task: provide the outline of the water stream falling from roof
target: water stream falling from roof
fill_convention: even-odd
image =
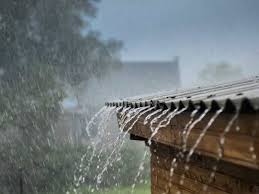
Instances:
[[[173,124],[177,120],[174,120],[176,116],[181,115],[184,119],[188,113],[190,118],[186,121],[186,125],[181,128],[177,125],[176,131],[171,131],[174,135],[175,140],[173,140],[177,145],[176,153],[175,154],[170,162],[170,176],[168,185],[166,187],[170,190],[175,169],[180,166],[184,170],[180,173],[177,171],[178,180],[180,185],[183,185],[185,180],[186,176],[192,165],[191,161],[193,157],[194,153],[198,153],[200,144],[202,143],[203,139],[226,107],[224,106],[218,106],[217,109],[211,104],[207,106],[198,103],[193,106],[194,110],[187,106],[181,106],[184,104],[179,104],[179,108],[172,109],[167,106],[163,106],[151,104],[143,106],[144,105],[124,104],[120,106],[113,103],[113,108],[102,108],[90,121],[85,130],[90,139],[92,147],[92,154],[88,159],[88,165],[84,166],[82,165],[86,159],[86,155],[83,155],[79,167],[80,176],[75,176],[75,186],[77,187],[81,184],[83,184],[85,179],[88,175],[87,172],[93,165],[94,158],[97,158],[98,164],[96,168],[98,169],[98,173],[94,175],[95,184],[88,189],[92,191],[100,190],[106,174],[109,168],[113,166],[116,162],[121,160],[121,152],[122,148],[125,143],[127,135],[133,131],[140,134],[144,133],[143,129],[147,130],[142,140],[144,140],[148,146],[152,146],[153,140],[156,141],[157,136],[159,138],[160,131],[164,128],[167,130],[169,125]],[[240,109],[237,109],[235,114],[229,120],[219,138],[217,155],[215,164],[211,167],[207,182],[203,184],[203,190],[206,191],[217,173],[218,164],[224,155],[224,148],[226,136],[238,118]],[[119,128],[118,133],[112,141],[106,146],[101,142],[106,133],[109,137],[109,131],[107,134],[108,123],[112,116],[117,116]],[[144,168],[143,166],[145,162],[148,153],[146,149],[141,160],[131,188],[131,193],[134,193],[135,187]],[[256,158],[255,150],[253,141],[248,151],[251,153],[251,158]],[[203,126],[197,135],[196,140],[193,140],[193,130],[197,131],[196,129],[198,124]],[[92,138],[94,132],[92,128],[93,126],[97,126],[97,141],[94,137]],[[106,158],[102,158],[102,154],[107,152],[110,151]],[[115,172],[120,173],[122,167],[118,167]],[[206,123],[202,122],[210,116],[208,115],[212,115]],[[99,123],[95,124],[98,117],[100,117]],[[257,130],[253,130],[253,135],[255,136]],[[133,132],[133,139],[136,136]],[[102,138],[98,140],[99,136]],[[175,107],[175,103],[172,107]]]
[[[112,117],[116,110],[116,108],[110,108],[103,117],[100,122],[97,129],[98,135],[98,137],[103,136],[105,134],[106,134],[107,125]],[[88,164],[84,170],[85,171],[84,176],[85,177],[89,175],[87,174],[89,170],[91,165],[92,165],[93,159],[96,155],[98,159],[99,159],[102,152],[102,147],[100,150],[98,156],[97,153],[97,147],[99,144],[103,145],[101,141],[102,141],[102,138],[98,139],[100,140],[96,140],[94,144],[92,149],[92,153],[89,160],[88,159]],[[98,166],[97,167],[98,169]]]
[[[207,192],[208,186],[213,180],[216,174],[216,173],[218,166],[219,163],[223,156],[224,152],[225,136],[226,138],[227,133],[229,133],[234,123],[238,118],[240,113],[240,110],[236,110],[236,112],[232,118],[231,118],[227,124],[227,125],[224,130],[220,136],[219,142],[218,155],[216,159],[216,164],[212,167],[212,171],[209,176],[208,184],[206,185],[204,185],[203,190]]]
[[[76,170],[79,172],[79,176],[78,178],[75,172],[74,177],[74,185],[76,186],[75,191],[76,193],[76,188],[78,187],[85,182],[85,177],[86,177],[93,159],[96,153],[96,148],[98,144],[98,141],[93,141],[93,140],[90,129],[95,125],[96,125],[96,121],[97,119],[101,119],[101,120],[98,126],[98,133],[103,134],[103,133],[106,128],[104,125],[108,123],[108,121],[113,113],[113,112],[115,108],[111,107],[103,107],[95,114],[89,122],[85,129],[86,132],[89,138],[91,145],[92,146],[88,146],[87,152],[81,157],[78,169]],[[89,152],[91,147],[92,149],[90,158],[86,158],[87,156],[88,150]],[[84,163],[86,159],[88,159],[88,163],[86,167],[83,166],[83,162]],[[99,131],[100,129],[100,133]]]
[[[155,120],[156,121],[163,116],[168,113],[169,109],[164,111],[158,116],[154,118],[151,122],[150,126],[152,133],[148,140],[148,145],[151,145],[152,141],[152,138],[158,133],[159,129],[163,127],[167,127],[170,123],[173,118],[178,115],[182,113],[187,109],[185,108],[184,108],[180,110],[174,109],[176,110],[172,112],[172,114],[167,115],[167,117],[159,122],[157,126],[153,131],[152,128],[152,122]],[[162,123],[167,122],[164,124]]]
[[[142,171],[144,170],[144,166],[146,158],[148,154],[148,150],[146,147],[145,153],[144,151],[143,157],[140,163],[138,170],[138,172],[134,179],[134,182],[131,187],[131,194],[133,194],[136,186],[137,181],[140,176]]]
[[[181,143],[182,141],[182,146],[178,153],[174,156],[171,162],[170,166],[169,179],[169,184],[168,182],[166,190],[170,190],[170,189],[172,186],[172,180],[174,173],[175,168],[177,167],[178,163],[177,163],[180,158],[184,156],[184,150],[183,152],[184,146],[184,135],[185,135],[187,130],[189,126],[193,123],[195,115],[198,113],[199,109],[198,108],[194,110],[193,110],[190,116],[191,117],[189,121],[185,126],[182,132],[181,133],[181,139],[182,137]]]
[[[195,150],[201,141],[202,139],[205,135],[208,130],[212,125],[220,114],[222,113],[224,109],[222,108],[218,110],[209,121],[205,127],[200,134],[194,145],[192,146],[188,154],[186,159],[187,161],[187,163],[190,159]]]
[[[193,123],[187,128],[185,136],[183,138],[184,142],[183,143],[183,151],[185,152],[187,148],[187,142],[190,134],[192,130],[198,123],[202,121],[202,119],[206,116],[209,111],[209,109],[207,109],[194,121],[193,122]]]
[[[153,116],[163,111],[163,109],[159,109],[155,111],[146,116],[145,120],[144,121],[144,125],[147,125],[149,121],[152,117]]]
[[[96,189],[99,190],[99,186],[102,182],[103,175],[107,169],[108,165],[112,165],[113,163],[117,158],[115,156],[113,160],[112,158],[115,154],[116,156],[116,152],[120,151],[125,141],[125,138],[131,128],[128,128],[125,132],[123,131],[126,125],[133,121],[133,123],[138,120],[138,114],[139,116],[141,113],[143,114],[147,111],[151,110],[153,108],[142,107],[141,108],[130,110],[130,108],[126,108],[126,110],[123,110],[122,113],[123,114],[122,116],[125,123],[119,123],[121,124],[120,128],[122,132],[121,136],[118,136],[116,140],[115,139],[115,144],[114,148],[111,153],[106,160],[106,161],[101,171],[97,176]],[[136,120],[134,122],[133,118],[134,119]],[[127,113],[125,112],[130,111]],[[137,116],[137,119],[134,118],[136,118]],[[121,143],[120,141],[121,139]],[[134,114],[131,114],[132,113]]]
[[[159,119],[167,114],[169,114],[167,113],[171,110],[169,109],[164,110],[161,114],[160,114],[156,117],[151,120],[150,125],[150,129],[153,133],[155,131],[156,127],[154,127],[154,124],[158,122]]]
[[[222,108],[217,111],[216,112],[211,118],[207,124],[203,129],[196,140],[194,144],[190,149],[186,157],[185,162],[184,168],[185,172],[190,170],[189,164],[191,157],[195,151],[195,150],[204,136],[208,130],[212,125],[215,121],[218,116],[223,112],[224,108]],[[181,176],[180,184],[182,185],[184,184],[185,174],[184,172]],[[211,109],[206,109],[203,114],[202,116],[205,114],[206,115],[209,111]],[[199,117],[198,119],[203,118],[205,117]],[[196,125],[191,126],[193,127]],[[200,119],[199,121],[201,121]]]

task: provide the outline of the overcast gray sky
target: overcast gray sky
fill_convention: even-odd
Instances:
[[[204,65],[224,61],[241,66],[246,75],[251,75],[259,72],[259,0],[103,0],[99,5],[99,12],[95,21],[92,27],[102,32],[103,38],[115,38],[124,41],[124,48],[122,52],[122,56],[123,60],[169,60],[176,56],[180,56],[182,79],[184,85],[189,85],[197,79],[197,74]]]

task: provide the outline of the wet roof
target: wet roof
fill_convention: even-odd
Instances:
[[[137,107],[149,106],[153,106],[169,108],[188,108],[192,109],[197,107],[212,108],[231,107],[237,109],[243,109],[251,111],[259,111],[259,76],[255,76],[253,77],[233,82],[226,83],[215,85],[203,87],[198,87],[185,90],[179,90],[162,92],[154,94],[149,95],[132,97],[126,98],[122,100],[116,100],[112,102],[107,102],[105,106],[124,106],[136,108]]]

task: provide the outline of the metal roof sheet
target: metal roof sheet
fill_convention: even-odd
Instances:
[[[258,112],[259,108],[259,76],[253,77],[237,81],[221,84],[204,87],[198,87],[185,90],[179,90],[162,92],[154,94],[148,95],[143,96],[131,97],[121,100],[106,103],[107,106],[129,106],[133,107],[148,106],[163,106],[169,108],[173,107],[178,108],[181,106],[188,108],[202,105],[209,108],[213,106],[224,107],[228,104],[232,104],[236,109],[248,108]]]

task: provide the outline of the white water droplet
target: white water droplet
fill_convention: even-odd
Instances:
[[[180,185],[183,185],[184,183],[185,176],[183,175],[181,176]]]
[[[185,171],[188,171],[190,169],[189,165],[186,165],[185,167]]]
[[[215,165],[215,167],[214,165],[212,169],[215,171],[217,170],[217,165]]]
[[[204,185],[203,187],[203,191],[207,191],[208,187],[208,185]]]
[[[222,137],[220,139],[220,144],[223,145],[224,145],[225,141],[225,139],[226,138]]]
[[[250,146],[249,149],[250,152],[254,152],[254,146]]]

